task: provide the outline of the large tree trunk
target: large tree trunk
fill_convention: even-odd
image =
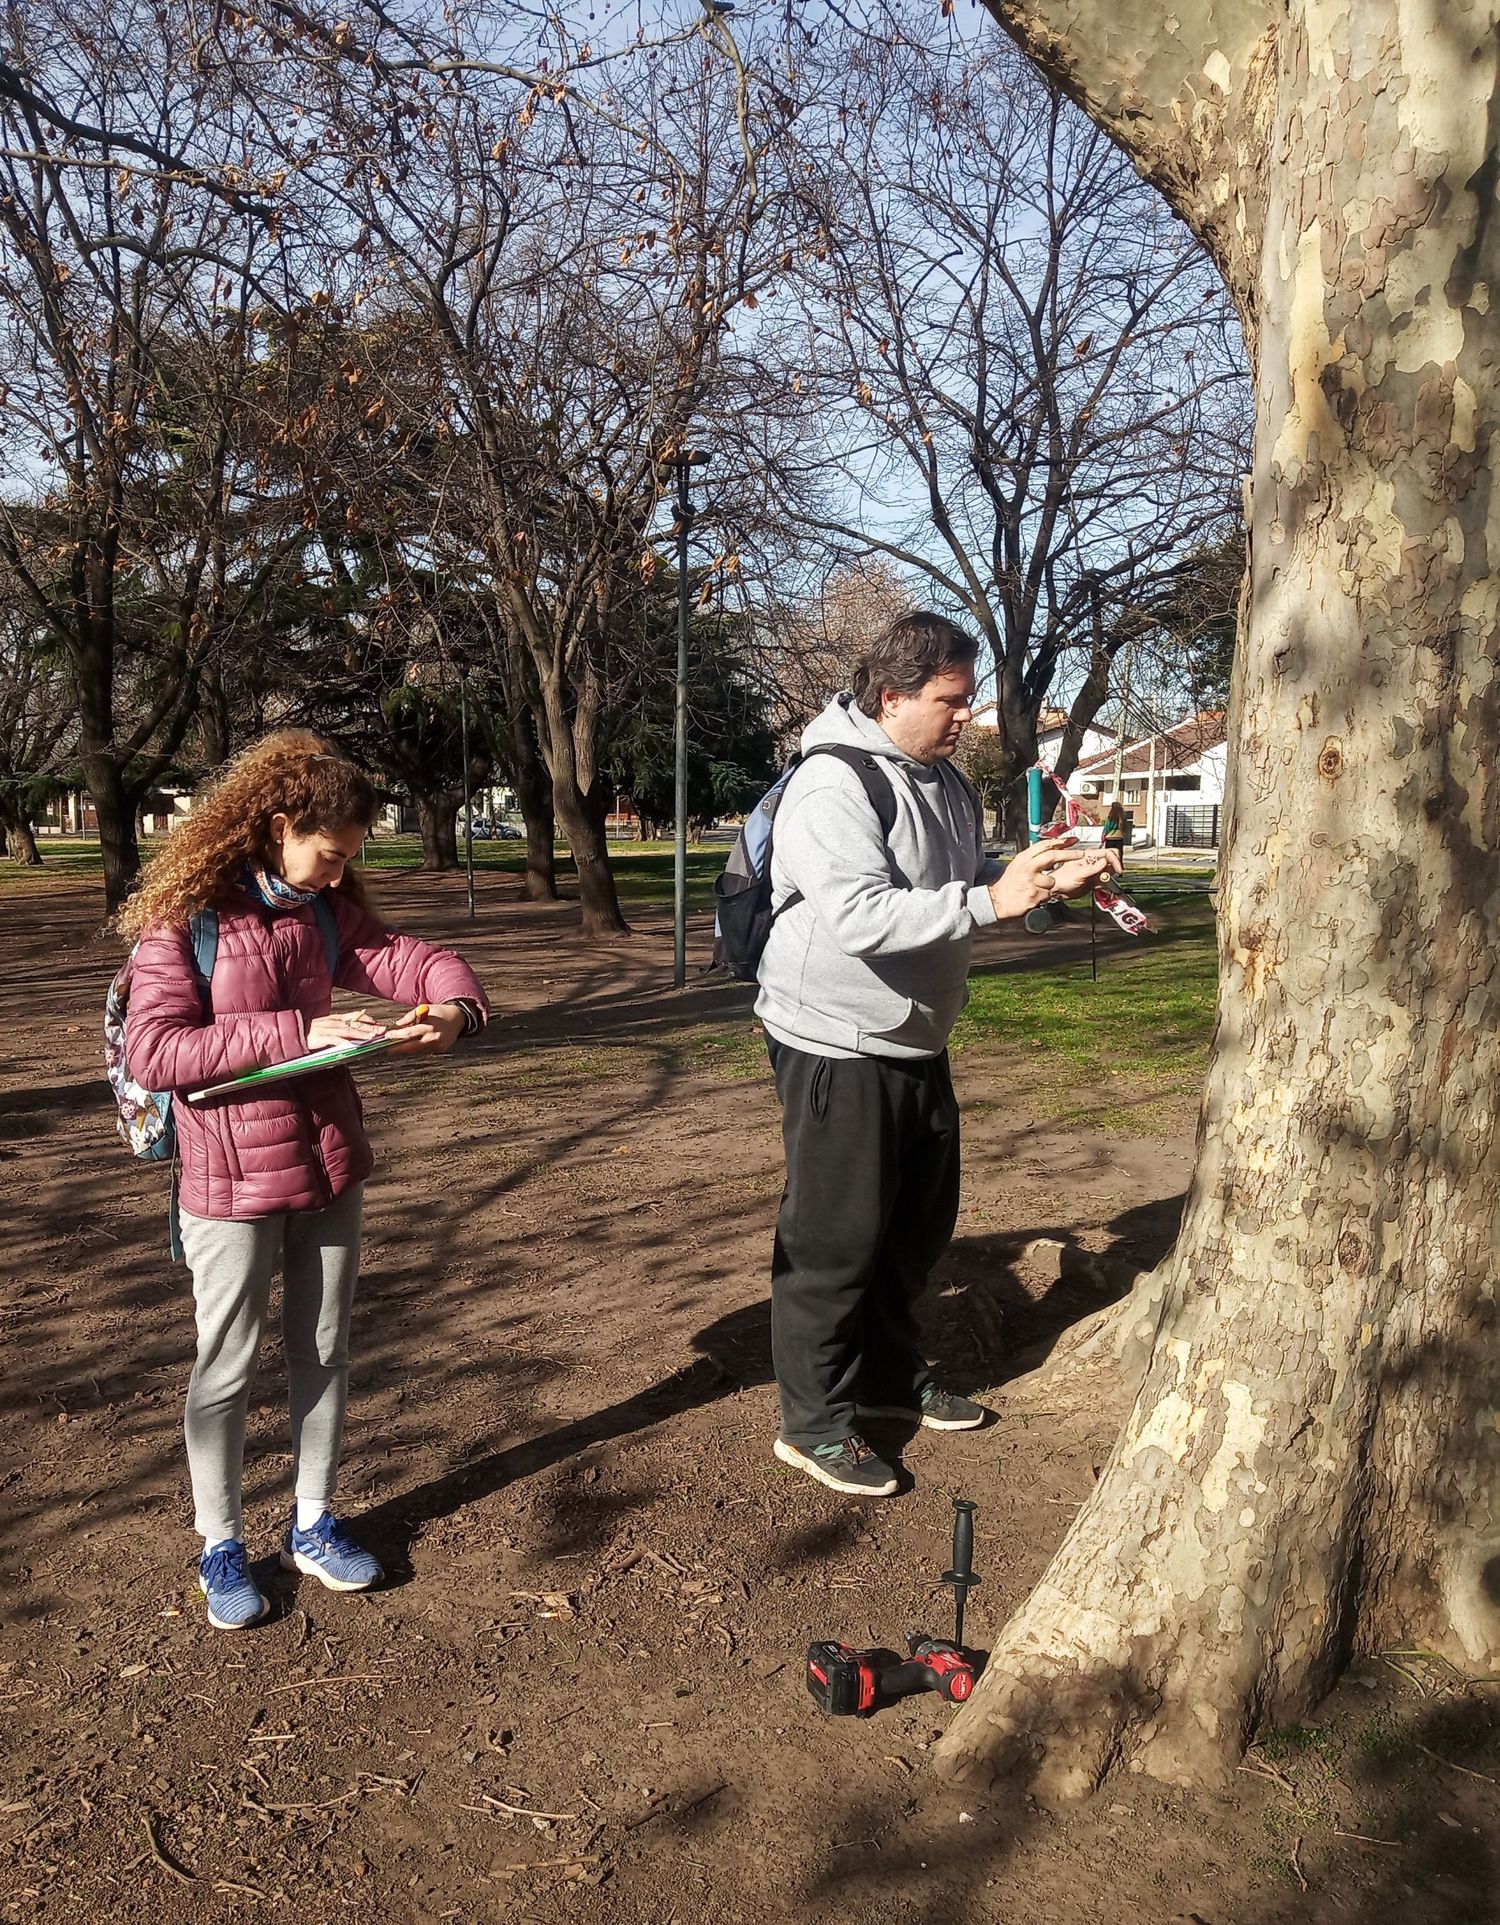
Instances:
[[[522,892],[527,900],[549,902],[558,900],[555,870],[555,819],[551,781],[537,745],[534,720],[528,707],[513,708],[509,724],[511,774],[526,833],[526,865]]]
[[[1085,1792],[1118,1759],[1183,1784],[1222,1777],[1255,1732],[1307,1712],[1354,1651],[1409,1641],[1486,1672],[1500,1662],[1500,1412],[1492,1365],[1500,1159],[1496,1133],[1500,786],[1500,495],[1488,456],[1500,377],[1500,233],[1494,225],[1498,1],[1310,0],[1224,11],[1198,0],[1172,11],[1064,0],[995,0],[996,10],[1131,148],[1211,244],[1259,331],[1249,613],[1231,696],[1234,750],[1221,895],[1219,1020],[1184,1231],[1161,1276],[1155,1344],[1134,1406],[1106,1469],[1039,1585],[998,1637],[982,1684],[940,1748],[947,1770],[968,1775],[1025,1757],[1052,1793]]]
[[[551,783],[554,810],[571,849],[579,877],[582,933],[595,936],[630,933],[619,902],[608,846],[606,828],[610,796],[597,767],[599,690],[591,683],[570,691],[559,672],[543,676],[541,706],[535,717]]]
[[[141,863],[136,824],[136,801],[122,778],[117,758],[108,752],[89,750],[80,755],[87,791],[94,806],[99,829],[106,912],[111,917],[123,903],[140,872]]]
[[[18,786],[10,786],[0,783],[0,827],[4,828],[7,855],[11,861],[27,866],[40,866],[43,861],[37,847],[31,818]]]
[[[423,853],[422,869],[437,872],[453,870],[459,866],[456,825],[459,802],[448,792],[420,793],[412,790],[412,799],[417,815]]]
[[[609,854],[606,831],[609,796],[598,781],[590,793],[582,794],[573,780],[561,780],[554,774],[553,791],[556,810],[573,855],[579,878],[583,934],[604,935],[630,932],[621,908]]]

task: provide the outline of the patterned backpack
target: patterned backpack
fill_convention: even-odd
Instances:
[[[126,1055],[126,1029],[132,965],[136,953],[135,948],[109,985],[104,1017],[105,1068],[117,1105],[117,1132],[135,1159],[144,1162],[170,1161],[176,1153],[176,1132],[171,1093],[148,1091],[131,1077]],[[193,914],[188,920],[193,962],[207,1014],[210,1010],[209,989],[217,951],[219,927],[217,911],[211,907]],[[331,976],[336,976],[339,958],[339,939],[331,905],[321,893],[312,902]]]
[[[135,948],[110,983],[104,1014],[105,1069],[116,1100],[118,1134],[137,1161],[150,1162],[169,1161],[176,1152],[176,1133],[171,1093],[148,1091],[131,1077],[126,1056],[126,1026],[132,969],[136,952]],[[189,922],[194,967],[207,1009],[209,987],[218,945],[218,911],[210,908],[191,915]]]

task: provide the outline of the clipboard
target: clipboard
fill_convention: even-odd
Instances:
[[[337,1043],[282,1063],[258,1068],[236,1077],[187,1093],[186,1101],[195,1105],[215,1097],[331,1068],[342,1067],[360,1059],[378,1054],[409,1038],[386,1036],[362,1042]]]

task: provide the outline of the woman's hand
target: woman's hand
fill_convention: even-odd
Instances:
[[[988,887],[997,918],[1018,918],[1039,905],[1078,894],[1105,875],[1122,871],[1121,857],[1111,849],[1088,854],[1078,849],[1075,838],[1064,836],[1033,843],[1010,860],[1001,876]]]
[[[313,1019],[306,1027],[307,1044],[310,1050],[320,1050],[337,1044],[367,1042],[379,1039],[386,1034],[386,1027],[364,1012],[326,1015]]]
[[[443,1003],[434,1006],[421,1005],[393,1025],[388,1033],[396,1040],[391,1053],[445,1052],[451,1049],[465,1030],[464,1012],[454,1003]]]

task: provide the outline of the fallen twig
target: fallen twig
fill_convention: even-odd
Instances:
[[[142,1821],[152,1856],[159,1865],[178,1881],[184,1883],[197,1882],[197,1876],[175,1861],[164,1849],[156,1835],[156,1821],[152,1814],[142,1813]]]
[[[242,1804],[265,1815],[295,1815],[337,1808],[362,1796],[362,1788],[356,1787],[335,1798],[324,1801],[301,1803],[279,1803],[263,1802],[246,1793],[241,1794]]]
[[[1261,1754],[1252,1749],[1240,1764],[1239,1769],[1257,1775],[1267,1777],[1290,1793],[1295,1789],[1290,1778]]]
[[[631,1818],[624,1820],[622,1828],[631,1831],[649,1822],[661,1814],[665,1807],[668,1795],[665,1791],[655,1795],[649,1802],[645,1810]]]
[[[484,1804],[495,1808],[513,1816],[539,1819],[549,1822],[567,1822],[576,1821],[578,1813],[567,1814],[539,1811],[527,1807],[513,1805],[487,1794],[481,1794]]]
[[[579,1854],[548,1859],[508,1864],[498,1868],[503,1874],[510,1874],[568,1867],[576,1867],[580,1869],[586,1864],[597,1860],[598,1854]]]
[[[1455,1772],[1493,1786],[1500,1786],[1500,1781],[1490,1776],[1460,1765],[1417,1741],[1416,1749]]]
[[[1294,1843],[1290,1856],[1289,1863],[1301,1889],[1305,1893],[1309,1889],[1307,1880],[1300,1865],[1299,1856],[1303,1837],[1299,1834]]]
[[[380,1674],[372,1673],[296,1680],[268,1687],[265,1695],[273,1695],[284,1692],[335,1686],[345,1686],[371,1682],[383,1684],[388,1681]]]
[[[1370,1837],[1366,1835],[1335,1828],[1331,1834],[1335,1837],[1342,1838],[1365,1844],[1390,1848],[1400,1848],[1400,1841],[1384,1840]]]

